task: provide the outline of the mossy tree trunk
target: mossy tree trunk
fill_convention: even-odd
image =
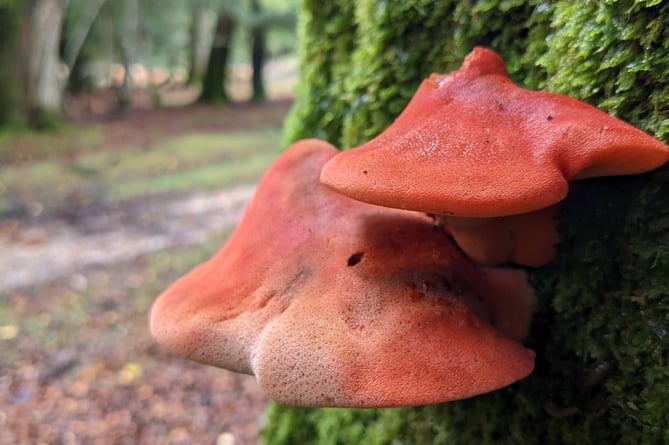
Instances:
[[[538,296],[532,329],[526,344],[538,352],[534,374],[510,387],[464,401],[415,408],[371,410],[271,408],[264,436],[270,444],[379,444],[400,443],[423,444],[669,444],[669,219],[669,165],[654,172],[637,176],[591,179],[573,183],[560,215],[561,240],[557,259],[547,267],[527,271]],[[431,72],[447,72],[456,68],[474,45],[487,45],[502,55],[514,80],[529,88],[540,88],[571,95],[603,108],[669,143],[669,2],[632,0],[600,2],[484,0],[387,2],[338,0],[325,6],[306,0],[302,9],[302,64],[300,94],[286,127],[285,142],[305,137],[320,137],[348,149],[381,132],[400,112],[421,80]]]
[[[217,103],[224,103],[229,101],[225,88],[225,83],[227,72],[229,55],[231,48],[231,42],[235,25],[235,17],[228,11],[224,9],[218,15],[215,32],[200,97],[200,102]]]
[[[300,21],[299,35],[301,40],[300,55],[302,62],[298,85],[298,94],[300,98],[296,103],[288,119],[285,140],[289,142],[305,137],[315,137],[330,141],[338,141],[342,130],[342,120],[347,116],[347,110],[350,105],[344,92],[345,79],[352,66],[352,55],[356,45],[357,27],[354,15],[355,11],[355,0],[342,0],[327,2],[315,0],[304,0]]]

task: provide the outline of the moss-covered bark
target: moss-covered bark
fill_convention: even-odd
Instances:
[[[286,122],[286,144],[302,138],[315,137],[330,141],[338,141],[342,130],[342,119],[347,113],[350,106],[344,91],[345,80],[351,69],[351,58],[356,42],[357,28],[354,18],[354,0],[342,0],[327,2],[315,0],[304,0],[299,33],[301,39],[300,56],[302,63],[298,91],[300,98],[296,103]]]
[[[370,0],[329,2],[325,5],[307,0],[303,5],[301,31],[302,69],[298,100],[286,124],[286,143],[305,137],[319,137],[344,148],[356,145],[382,131],[404,107],[423,78],[431,72],[445,72],[456,69],[474,45],[484,45],[496,50],[510,62],[509,71],[513,77],[529,75],[520,72],[522,55],[525,47],[529,20],[534,7],[519,1],[448,1],[416,0],[409,2],[385,2]],[[534,73],[542,71],[538,68],[530,70]]]
[[[264,436],[270,444],[441,444],[669,444],[669,179],[669,165],[649,174],[627,177],[591,179],[574,183],[561,212],[561,240],[558,257],[550,266],[529,272],[538,300],[528,345],[537,351],[537,368],[530,377],[508,388],[461,402],[405,409],[364,410],[288,408],[274,405],[270,410]],[[403,107],[420,80],[432,71],[446,72],[456,67],[475,44],[492,47],[506,59],[513,78],[526,86],[570,94],[601,107],[669,142],[669,2],[647,0],[530,2],[526,1],[431,1],[393,2],[365,0],[331,2],[345,6],[321,13],[315,25],[316,6],[305,2],[303,37],[303,73],[301,93],[286,131],[287,140],[318,135],[344,147],[354,146],[384,129]],[[309,55],[316,55],[317,67]]]

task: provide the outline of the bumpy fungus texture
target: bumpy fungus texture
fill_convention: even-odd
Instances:
[[[534,353],[517,342],[527,333],[533,296],[522,271],[476,267],[457,250],[447,237],[432,228],[431,221],[422,214],[367,205],[335,193],[318,183],[321,166],[338,152],[326,142],[306,140],[293,145],[267,172],[235,233],[214,257],[176,282],[159,297],[151,310],[150,323],[153,336],[170,350],[200,362],[255,375],[264,391],[277,402],[294,405],[364,407],[415,405],[460,399],[497,389],[526,376],[533,369]]]
[[[669,159],[669,147],[642,131],[594,107],[570,97],[547,92],[526,90],[514,84],[508,76],[502,59],[491,50],[477,47],[466,58],[460,69],[447,75],[434,74],[424,81],[406,108],[389,128],[367,143],[338,155],[323,168],[321,181],[332,189],[361,201],[386,206],[463,217],[496,217],[530,212],[559,202],[568,194],[568,180],[600,176],[637,174],[657,168]]]

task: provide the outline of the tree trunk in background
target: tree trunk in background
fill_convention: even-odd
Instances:
[[[132,102],[132,84],[131,61],[129,50],[127,44],[124,42],[119,42],[119,49],[120,57],[124,72],[122,82],[117,92],[117,105],[119,110],[123,110],[130,106]]]
[[[122,83],[117,93],[117,100],[118,108],[122,110],[129,106],[132,101],[132,91],[133,83],[131,70],[131,66],[136,54],[139,32],[139,0],[125,0],[122,13],[120,15],[120,23],[117,22],[115,32],[116,45],[119,51],[121,60],[124,70],[124,74]]]
[[[30,30],[28,92],[31,105],[29,122],[35,127],[49,126],[51,118],[61,116],[64,90],[67,75],[60,60],[59,49],[61,31],[67,0],[38,0],[33,2]]]
[[[232,36],[234,30],[235,20],[233,16],[229,11],[220,11],[217,21],[206,72],[204,77],[202,91],[199,99],[201,102],[216,103],[221,103],[229,101],[225,88],[225,82],[227,73],[229,53],[230,52]]]
[[[257,102],[266,100],[266,95],[264,83],[263,72],[265,60],[265,25],[262,20],[256,20],[256,22],[252,27],[250,32],[251,42],[252,78],[252,85],[253,91],[252,96],[252,100]],[[251,11],[255,17],[259,18],[262,12],[261,6],[259,0],[251,0]]]
[[[58,122],[62,113],[63,93],[67,74],[63,69],[59,56],[59,46],[64,12],[67,4],[67,0],[15,0],[4,2],[0,8],[0,67],[0,109],[0,125],[8,123],[10,119],[16,123],[29,125],[35,128],[50,127]]]
[[[203,59],[200,48],[202,47],[204,38],[205,16],[205,9],[202,1],[192,1],[189,34],[189,67],[187,84],[194,85],[200,81],[204,67]]]
[[[547,267],[527,270],[537,298],[532,328],[526,344],[537,352],[536,368],[529,377],[507,388],[463,401],[415,408],[370,410],[302,409],[272,405],[263,435],[268,444],[380,443],[513,445],[522,444],[669,444],[669,225],[669,164],[652,173],[624,177],[591,179],[575,182],[561,208],[559,256]],[[386,128],[401,111],[422,79],[432,72],[447,72],[457,68],[474,45],[486,45],[501,54],[513,79],[531,89],[541,88],[572,95],[607,110],[669,143],[669,3],[620,0],[616,2],[526,1],[416,0],[383,4],[374,0],[336,0],[328,3],[304,0],[302,18],[300,91],[285,130],[286,143],[304,137],[322,137],[342,147],[356,146]]]
[[[0,5],[0,127],[9,125],[19,112],[25,102],[21,73],[21,62],[17,57],[20,39],[20,10],[18,2],[6,2]]]

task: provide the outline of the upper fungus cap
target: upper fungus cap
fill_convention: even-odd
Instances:
[[[525,213],[554,204],[566,197],[569,180],[598,176],[637,174],[657,168],[669,159],[669,147],[642,131],[594,107],[568,96],[524,89],[514,84],[508,76],[502,59],[493,51],[478,47],[466,57],[461,69],[446,75],[434,74],[422,82],[414,97],[393,124],[375,138],[359,147],[339,154],[323,168],[321,181],[336,191],[361,201],[392,207],[466,217],[491,217]]]
[[[421,214],[367,205],[336,193],[319,184],[320,167],[338,152],[326,142],[307,140],[295,144],[268,170],[235,233],[215,256],[176,282],[157,299],[150,314],[151,332],[158,341],[175,352],[201,362],[255,375],[264,391],[276,401],[292,405],[365,407],[415,405],[465,398],[503,387],[527,375],[533,369],[534,353],[517,342],[526,334],[533,295],[522,271],[477,268],[442,234],[433,230],[429,218]]]

